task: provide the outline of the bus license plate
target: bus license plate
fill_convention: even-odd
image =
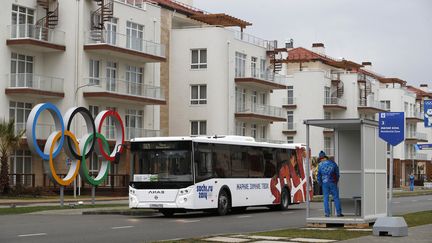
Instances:
[[[163,204],[150,204],[150,207],[153,208],[163,208]]]

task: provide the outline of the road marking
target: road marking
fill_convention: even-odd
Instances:
[[[201,221],[199,220],[185,220],[181,219],[183,220],[175,220],[176,222],[185,223],[192,223]]]
[[[431,201],[432,199],[432,198],[429,198],[426,200]]]
[[[112,227],[111,229],[115,230],[116,229],[121,229],[132,228],[135,226],[120,226],[116,227]]]
[[[243,215],[241,216],[236,217],[239,218],[249,218],[253,216],[248,215]]]
[[[32,234],[28,234],[18,235],[18,237],[24,237],[39,236],[43,236],[48,234],[46,233],[34,233]]]

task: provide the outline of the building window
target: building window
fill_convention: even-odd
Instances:
[[[144,26],[139,24],[128,21],[127,20],[126,32],[127,40],[126,38],[127,44],[127,48],[139,51],[142,51],[143,49]]]
[[[260,104],[264,106],[265,104],[266,106],[267,100],[267,93],[260,93],[259,97],[260,95]]]
[[[332,104],[331,100],[330,87],[324,87],[324,94],[325,100],[325,104]]]
[[[261,79],[265,79],[269,78],[267,76],[266,64],[266,60],[264,59],[260,59],[260,75]]]
[[[206,121],[192,121],[190,122],[191,126],[191,135],[205,135],[207,134],[206,127]]]
[[[11,37],[14,38],[21,38],[30,37],[37,38],[37,37],[41,38],[43,36],[38,36],[36,32],[34,25],[33,27],[34,21],[34,10],[32,9],[16,5],[12,5]]]
[[[294,137],[292,136],[287,136],[287,143],[294,143]]]
[[[105,119],[107,119],[105,127],[106,134],[105,134],[107,139],[114,139],[116,135],[115,123],[113,117],[109,116]],[[110,110],[117,111],[117,108],[115,107],[106,107],[106,110]]]
[[[381,101],[381,103],[386,111],[390,111],[391,109],[391,105],[390,100],[385,100]]]
[[[192,49],[191,52],[191,69],[206,69],[207,67],[207,49]]]
[[[116,45],[118,40],[117,33],[117,27],[118,19],[116,18],[110,18],[110,20],[106,21],[106,27],[105,25],[106,31],[106,43],[113,45]]]
[[[32,108],[32,104],[30,103],[18,102],[10,101],[9,108],[9,119],[15,121],[15,132],[19,132],[24,130],[26,126],[26,122],[30,113]]]
[[[193,104],[207,104],[207,96],[206,85],[191,85],[191,99],[190,103]]]
[[[251,57],[251,76],[254,77],[258,77],[259,70],[257,68],[257,61],[258,61],[257,57]]]
[[[14,185],[19,184],[28,186],[32,185],[32,177],[30,176],[20,176],[18,175],[27,174],[31,174],[32,172],[32,156],[30,151],[28,150],[14,150],[10,157],[10,174],[15,174],[18,176],[14,176],[10,178],[12,181]]]
[[[235,77],[245,77],[246,59],[246,54],[241,53],[237,52],[235,54]]]
[[[142,110],[138,110],[128,109],[127,108],[125,117],[126,127],[126,135],[127,139],[131,139],[137,137],[142,137],[142,132],[144,116],[144,111]]]
[[[126,72],[126,76],[127,90],[128,94],[137,95],[142,95],[143,91],[143,83],[144,69],[141,67],[131,66],[127,65]]]
[[[327,155],[332,156],[334,155],[332,143],[332,138],[330,137],[324,137],[324,150]]]
[[[94,119],[99,113],[99,106],[89,105],[89,110],[93,117]]]
[[[328,120],[331,119],[331,112],[326,112],[325,110],[324,115],[324,119]]]
[[[89,62],[89,83],[99,85],[100,83],[100,62],[101,61],[97,60],[90,59]]]
[[[267,137],[267,126],[265,125],[261,125],[260,130],[261,130],[260,133],[260,138],[262,139],[266,139]]]
[[[287,104],[289,105],[294,104],[294,93],[293,86],[287,86]]]
[[[34,70],[33,65],[34,58],[32,56],[28,56],[15,53],[11,53],[11,70],[10,85],[13,87],[33,87],[33,74]]]
[[[294,120],[293,111],[287,111],[287,126],[288,130],[292,130],[296,129],[294,127]]]
[[[253,138],[257,138],[257,125],[255,124],[251,124],[251,135]]]

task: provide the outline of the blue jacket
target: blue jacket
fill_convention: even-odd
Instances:
[[[330,183],[338,183],[339,179],[339,169],[337,165],[334,161],[330,160],[326,160],[319,163],[318,170],[317,179],[319,184]]]

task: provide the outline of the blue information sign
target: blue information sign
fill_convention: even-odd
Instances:
[[[428,150],[432,149],[432,144],[416,144],[414,145],[416,150]]]
[[[388,143],[394,146],[398,145],[398,144],[404,140],[404,125],[405,121],[404,116],[404,112],[383,112],[379,114],[379,137]]]
[[[424,126],[427,127],[432,127],[432,100],[424,100]]]

